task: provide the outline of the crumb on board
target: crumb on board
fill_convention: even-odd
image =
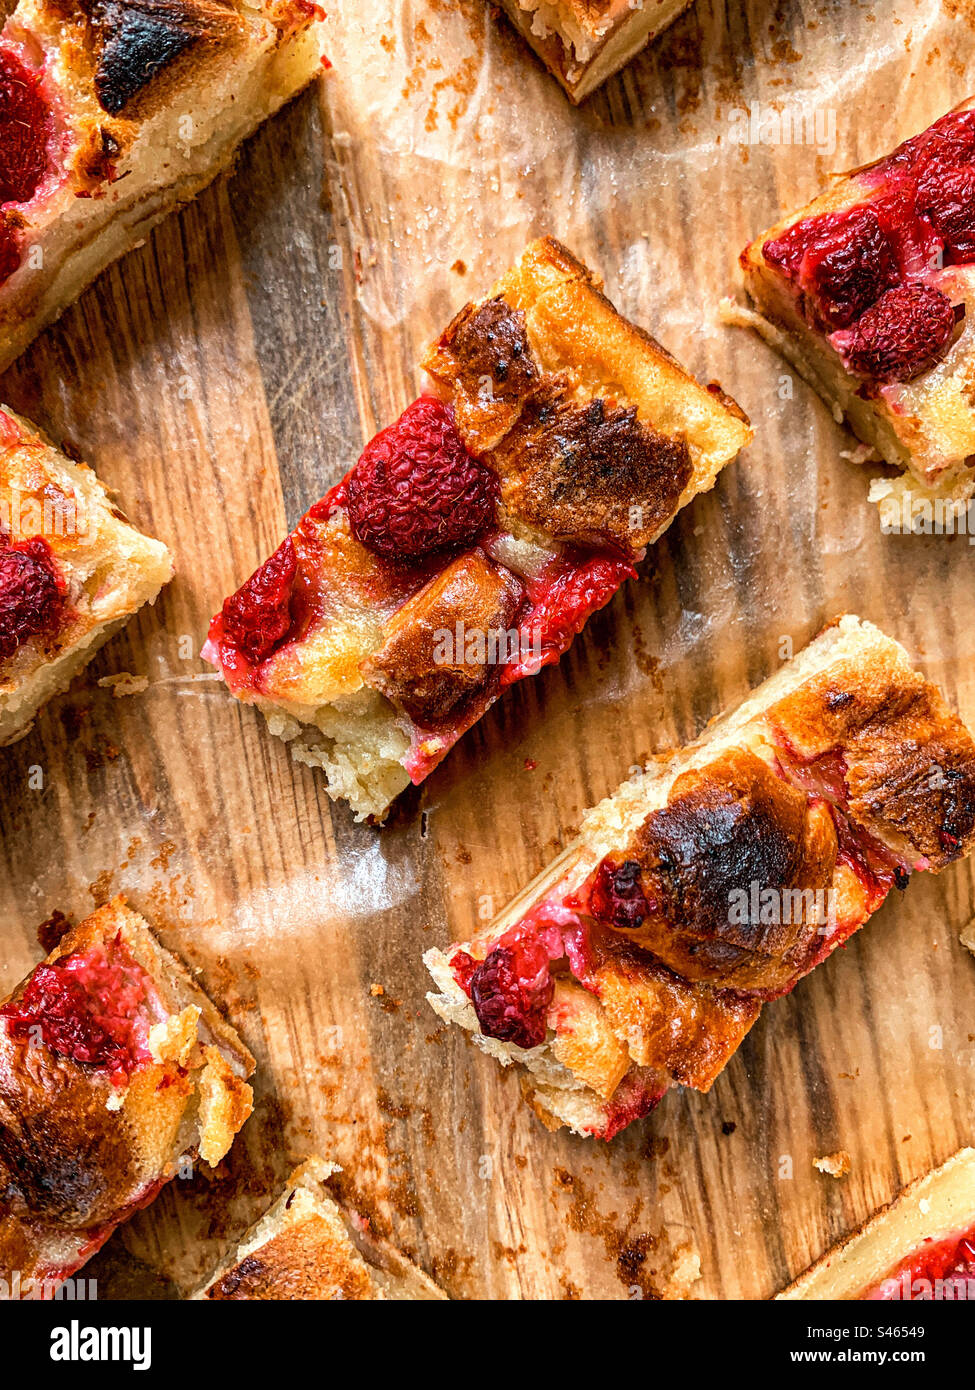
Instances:
[[[813,1159],[813,1166],[821,1172],[829,1175],[837,1179],[844,1177],[850,1172],[852,1165],[851,1157],[847,1152],[842,1150],[835,1153]]]
[[[374,983],[370,985],[370,995],[373,997],[382,997],[385,993],[385,988],[380,984]]]
[[[111,690],[113,698],[122,698],[139,694],[148,689],[149,681],[146,676],[137,676],[129,672],[122,672],[100,678],[97,683],[100,688]]]

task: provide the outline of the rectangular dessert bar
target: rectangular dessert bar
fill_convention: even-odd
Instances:
[[[607,1139],[652,1109],[672,1085],[708,1091],[758,1017],[763,1003],[786,993],[870,918],[893,887],[903,889],[914,871],[938,871],[975,845],[975,742],[936,689],[913,670],[904,649],[866,622],[844,616],[689,747],[654,762],[586,815],[580,837],[476,939],[424,956],[439,993],[427,996],[440,1017],[471,1032],[480,1047],[505,1065],[523,1064],[527,1098],[545,1124]]]
[[[953,1155],[946,1163],[910,1184],[890,1203],[818,1260],[813,1266],[777,1296],[787,1301],[808,1300],[969,1301],[975,1298],[975,1149],[966,1148]]]
[[[255,1060],[178,960],[159,945],[145,921],[119,896],[63,936],[47,957],[0,1006],[0,1275],[9,1289],[16,1276],[23,1298],[49,1291],[80,1268],[135,1211],[149,1204],[186,1161],[198,1158],[216,1168],[253,1108],[247,1080]]]
[[[586,99],[594,90],[624,66],[686,10],[694,0],[501,0],[505,12],[576,105]]]
[[[683,506],[706,489],[752,436],[745,415],[717,386],[699,385],[653,338],[621,317],[601,292],[596,277],[560,244],[548,237],[533,243],[484,298],[463,308],[423,359],[430,390],[369,444],[354,470],[311,509],[274,555],[228,600],[214,620],[203,654],[220,670],[235,697],[258,707],[299,760],[325,770],[330,795],[348,800],[359,818],[382,815],[409,782],[420,783],[508,686],[559,659],[592,613],[606,604]]]
[[[95,4],[88,0],[21,0],[0,33],[0,371],[4,370],[42,329],[70,305],[107,265],[142,242],[153,225],[178,205],[191,199],[231,161],[242,140],[323,69],[323,11],[307,0],[119,0]]]
[[[91,470],[59,453],[35,427],[6,408],[0,408],[0,747],[27,735],[38,710],[51,696],[66,688],[104,643],[146,604],[154,602],[162,586],[172,578],[173,568],[168,548],[132,527]]]
[[[422,1271],[386,1241],[371,1233],[368,1224],[345,1212],[326,1187],[329,1178],[342,1170],[335,1164],[315,1156],[307,1160],[291,1176],[283,1192],[194,1298],[213,1301],[384,1301],[442,1301],[446,1296]]]
[[[731,310],[730,318],[749,323],[778,348],[880,459],[902,471],[900,478],[876,480],[871,496],[887,514],[908,498],[963,506],[975,493],[975,182],[975,102],[968,101],[882,158],[837,180],[827,192],[760,235],[741,254],[746,286],[760,314]]]

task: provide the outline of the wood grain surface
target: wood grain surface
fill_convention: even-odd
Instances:
[[[344,1164],[345,1195],[458,1298],[633,1298],[666,1292],[673,1261],[689,1243],[701,1253],[700,1297],[766,1298],[904,1183],[974,1138],[975,963],[957,940],[975,910],[970,865],[917,881],[838,955],[764,1015],[709,1095],[679,1092],[608,1146],[545,1131],[521,1103],[518,1082],[431,1014],[420,956],[500,909],[577,828],[582,812],[650,752],[685,741],[839,612],[857,610],[906,644],[971,724],[975,719],[973,550],[963,538],[883,536],[866,496],[870,472],[840,457],[853,441],[764,344],[716,322],[717,301],[736,287],[735,256],[748,238],[819,189],[827,173],[879,154],[969,93],[975,37],[961,0],[700,1],[670,33],[578,112],[483,0],[361,0],[330,20],[334,72],[251,141],[235,169],[106,276],[3,379],[0,395],[95,464],[133,519],[173,546],[178,578],[0,760],[0,991],[10,989],[40,956],[34,930],[56,908],[77,918],[122,889],[194,968],[258,1057],[256,1111],[221,1171],[175,1182],[88,1266],[102,1296],[176,1297],[204,1275],[300,1158],[317,1151]],[[609,294],[703,378],[718,378],[753,416],[756,444],[677,520],[635,582],[596,618],[559,667],[510,691],[383,831],[359,826],[217,681],[198,655],[210,614],[417,389],[413,365],[427,339],[537,233],[552,231],[605,273]],[[734,116],[756,103],[822,113],[822,146],[734,140]],[[150,677],[144,695],[116,700],[97,680],[123,670]],[[853,1170],[839,1181],[815,1171],[813,1158],[845,1149]]]

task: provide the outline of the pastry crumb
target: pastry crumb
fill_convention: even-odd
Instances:
[[[381,984],[373,983],[370,987],[370,995],[373,997],[382,997],[385,993],[385,989]]]
[[[959,940],[975,956],[975,918],[973,918],[962,930],[959,936]]]
[[[144,676],[137,676],[129,672],[123,672],[100,678],[97,683],[99,688],[110,689],[114,698],[124,698],[142,693],[149,688],[149,679]]]
[[[852,1165],[851,1157],[847,1152],[842,1150],[832,1154],[813,1159],[813,1166],[820,1171],[837,1179],[844,1177],[850,1172]]]

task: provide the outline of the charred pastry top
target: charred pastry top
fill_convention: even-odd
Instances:
[[[491,456],[501,478],[503,500],[510,513],[562,540],[611,541],[628,553],[646,546],[675,511],[692,469],[685,440],[667,437],[639,422],[635,406],[616,406],[600,397],[582,404],[574,404],[563,382],[550,377],[525,408],[518,421]]]
[[[898,853],[923,857],[931,869],[939,869],[968,852],[975,843],[975,743],[964,724],[952,713],[937,687],[889,659],[876,661],[869,672],[831,671],[811,680],[768,710],[768,724],[802,762],[811,763],[827,754],[840,753],[845,766],[846,810],[850,818]]]
[[[702,389],[654,339],[618,314],[589,270],[551,237],[534,242],[486,299],[463,308],[426,355],[423,366],[450,401],[465,448],[498,471],[505,511],[516,521],[566,542],[609,544],[634,558],[660,534],[690,494],[712,484],[719,462],[751,437],[741,410],[718,390]]]
[[[91,25],[100,51],[94,85],[102,106],[110,115],[117,115],[159,74],[196,43],[202,36],[200,17],[185,0],[90,0]]]
[[[505,633],[512,625],[525,590],[514,574],[497,566],[478,548],[457,558],[398,610],[388,626],[383,647],[362,665],[364,680],[389,698],[422,727],[443,721],[477,690],[483,689],[498,661],[491,661],[486,639]],[[481,651],[469,649],[463,634],[483,639]],[[451,649],[438,650],[446,634],[451,641]],[[461,634],[460,650],[456,650],[458,630]]]
[[[602,869],[602,912],[616,929],[689,981],[710,980],[739,989],[776,989],[795,976],[814,943],[821,924],[813,911],[814,895],[831,884],[837,853],[837,838],[828,809],[782,779],[755,752],[731,748],[703,768],[686,772],[674,782],[666,806],[649,814],[636,833],[622,865]],[[790,910],[770,925],[731,911],[735,896],[756,883],[783,896],[791,889]],[[596,896],[598,907],[601,885],[597,879]]]

